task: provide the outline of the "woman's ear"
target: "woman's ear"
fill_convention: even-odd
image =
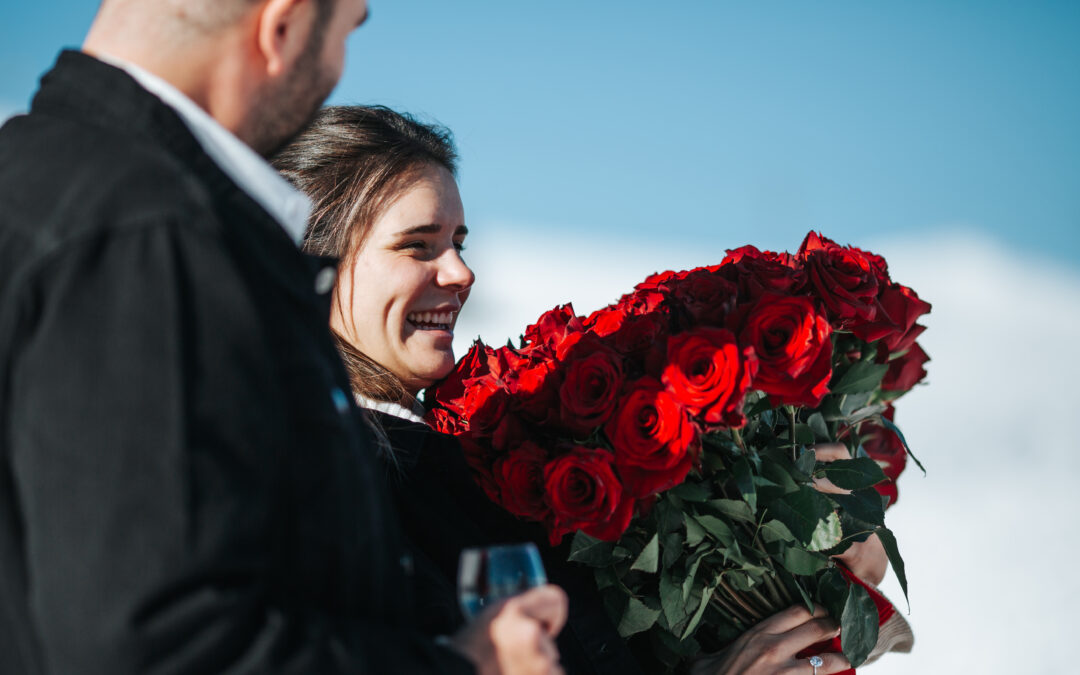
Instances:
[[[315,26],[318,10],[316,5],[319,0],[265,0],[258,11],[256,30],[257,47],[265,63],[266,75],[272,78],[277,77],[288,71],[307,47]]]

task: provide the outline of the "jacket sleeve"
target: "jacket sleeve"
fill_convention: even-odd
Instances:
[[[28,281],[18,313],[19,336],[11,359],[9,433],[11,466],[21,514],[29,591],[27,601],[45,672],[119,675],[126,673],[471,673],[470,664],[412,631],[388,624],[374,613],[336,612],[277,591],[275,497],[282,480],[285,429],[282,387],[247,289],[215,233],[183,224],[151,223],[106,236],[92,237],[53,254]]]

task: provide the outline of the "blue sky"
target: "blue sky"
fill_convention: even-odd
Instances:
[[[741,243],[792,249],[811,227],[855,244],[888,236],[925,237],[951,229],[984,234],[1011,246],[1080,268],[1080,59],[1080,4],[1069,2],[670,2],[611,1],[524,3],[429,0],[371,0],[372,20],[352,37],[346,73],[332,103],[383,103],[440,121],[455,131],[463,157],[461,179],[468,219],[479,237],[485,227],[510,226],[638,240],[660,237],[701,250],[702,263]],[[49,3],[20,3],[0,11],[0,110],[23,107],[60,46],[79,44],[97,3],[60,0]]]

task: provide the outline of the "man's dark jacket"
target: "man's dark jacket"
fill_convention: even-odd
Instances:
[[[410,580],[370,445],[355,424],[347,381],[326,329],[329,301],[315,292],[316,267],[298,251],[283,229],[208,158],[178,116],[123,72],[78,52],[65,52],[44,79],[28,116],[15,117],[0,130],[0,673],[21,673],[410,673],[471,671],[463,661],[419,638],[410,615]]]

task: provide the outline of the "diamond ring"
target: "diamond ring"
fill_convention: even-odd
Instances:
[[[814,675],[817,675],[818,668],[823,665],[823,659],[817,655],[809,657],[809,664],[813,667],[813,671]]]

